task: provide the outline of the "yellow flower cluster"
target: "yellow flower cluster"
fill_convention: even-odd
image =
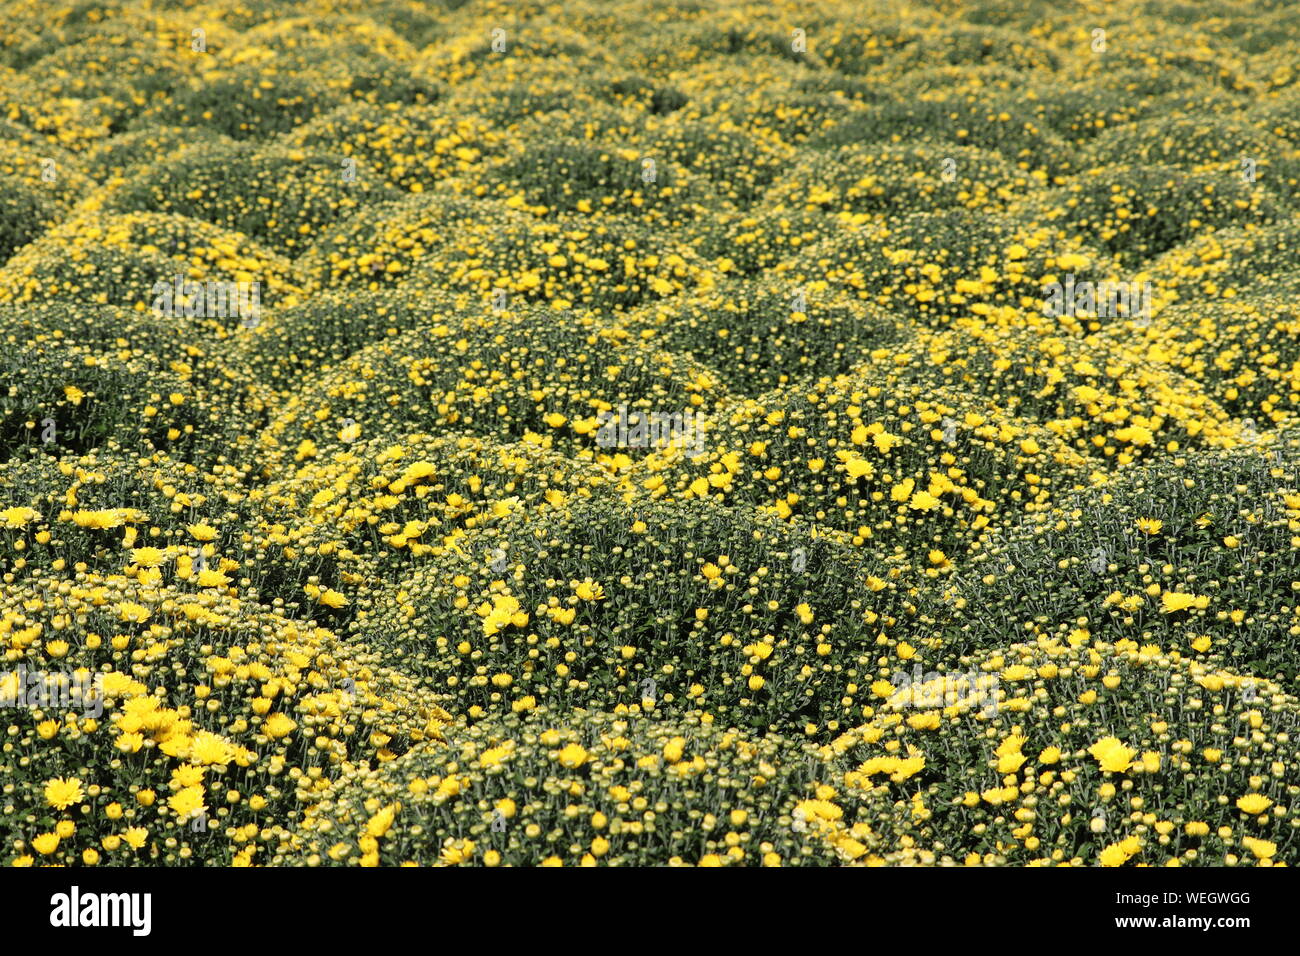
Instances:
[[[863,11],[850,0],[392,3],[49,4],[12,0],[0,20],[0,701],[7,714],[0,862],[15,865],[765,865],[1293,865],[1300,828],[1300,581],[1293,556],[1300,545],[1300,99],[1291,13],[1211,0],[1197,8],[1108,5],[1095,25],[1050,2],[901,3]]]

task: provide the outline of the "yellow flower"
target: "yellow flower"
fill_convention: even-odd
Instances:
[[[85,797],[81,782],[78,778],[60,778],[56,777],[47,782],[44,789],[44,795],[50,806],[62,811],[72,804],[80,802]]]
[[[1103,849],[1099,856],[1099,861],[1103,867],[1118,867],[1123,865],[1130,859],[1131,855],[1119,844],[1113,844]]]
[[[1018,753],[1009,753],[999,757],[997,765],[997,772],[1003,774],[1016,773],[1027,759],[1025,755]]]
[[[1163,527],[1163,523],[1160,519],[1141,518],[1136,521],[1136,526],[1147,535],[1154,535],[1159,533]]]
[[[800,802],[794,809],[793,813],[796,818],[809,821],[832,821],[839,820],[843,815],[843,810],[836,805],[824,800],[808,799]]]
[[[917,491],[912,497],[909,503],[909,507],[914,510],[925,511],[930,511],[937,507],[940,503],[939,499],[935,497],[926,491]]]
[[[558,759],[563,766],[572,769],[579,767],[587,761],[588,755],[586,751],[581,745],[574,743],[568,745],[561,750],[558,755]]]
[[[1003,740],[995,750],[995,754],[1000,757],[1020,753],[1025,742],[1027,742],[1027,738],[1019,734],[1011,734]]]
[[[231,580],[229,576],[215,569],[200,570],[197,582],[199,586],[204,588],[219,587],[229,584]]]
[[[151,547],[132,548],[132,562],[143,568],[159,567],[165,560],[165,553],[160,549]]]
[[[47,832],[35,837],[31,842],[34,849],[43,856],[47,856],[53,853],[58,847],[60,840],[56,834]]]
[[[204,801],[205,792],[203,786],[190,786],[182,789],[168,799],[168,806],[183,820],[188,820],[200,813],[206,808]]]
[[[277,713],[266,718],[263,724],[263,732],[272,739],[279,739],[285,737],[297,727],[296,722],[283,713]]]
[[[0,512],[0,517],[3,521],[4,527],[12,529],[24,526],[37,516],[37,512],[33,508],[19,506],[7,508]]]
[[[1093,744],[1088,751],[1099,763],[1103,770],[1114,772],[1124,772],[1131,766],[1133,758],[1138,752],[1133,749],[1125,746],[1117,738],[1107,737]]]
[[[397,804],[391,804],[376,813],[368,820],[365,830],[367,835],[376,838],[384,836],[393,824],[398,806]]]
[[[324,589],[318,598],[318,602],[329,607],[337,609],[346,606],[349,602],[345,595],[332,589]]]
[[[907,725],[913,729],[922,730],[936,730],[940,728],[941,724],[940,715],[938,711],[928,711],[918,714],[911,715],[907,719]]]
[[[1195,606],[1203,609],[1208,603],[1208,599],[1204,597],[1190,594],[1165,591],[1161,596],[1161,605],[1163,613],[1173,613]]]
[[[1264,860],[1270,860],[1276,853],[1277,847],[1275,843],[1265,840],[1252,837],[1243,837],[1242,842],[1252,853],[1257,859]]]
[[[192,537],[201,542],[210,542],[216,539],[217,530],[210,525],[201,522],[186,526],[188,531]]]
[[[1257,815],[1262,813],[1272,806],[1273,802],[1270,798],[1258,793],[1252,793],[1241,797],[1236,802],[1236,807],[1246,813],[1253,815]]]

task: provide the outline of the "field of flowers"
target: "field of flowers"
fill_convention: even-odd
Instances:
[[[1300,5],[1278,1],[770,0],[214,0],[0,2],[0,727],[0,862],[15,866],[691,865],[1278,866],[1300,859]]]

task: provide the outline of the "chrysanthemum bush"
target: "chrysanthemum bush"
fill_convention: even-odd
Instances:
[[[523,141],[515,152],[484,171],[488,195],[507,200],[517,196],[533,208],[583,213],[603,213],[611,207],[627,217],[673,230],[695,214],[694,208],[712,192],[698,177],[667,156],[614,143],[579,140],[557,140],[548,136],[544,141]]]
[[[1296,86],[1290,86],[1257,103],[1251,112],[1253,120],[1269,133],[1293,144],[1300,144],[1300,121],[1297,117],[1296,106],[1300,104]]]
[[[582,32],[537,11],[531,18],[524,18],[506,6],[498,6],[495,11],[467,10],[462,18],[453,13],[448,22],[449,30],[443,42],[427,48],[416,57],[416,75],[431,75],[456,85],[488,73],[525,79],[536,65],[556,60],[566,63],[575,75],[586,69],[608,68],[615,60],[612,51],[595,36]]]
[[[906,616],[906,594],[898,570],[864,558],[845,541],[812,527],[703,502],[624,504],[601,496],[530,516],[523,510],[460,535],[408,580],[387,589],[354,618],[357,637],[427,678],[431,687],[454,695],[456,709],[471,716],[525,710],[544,704],[641,713],[705,706],[724,721],[815,736],[860,713],[856,678],[878,653],[872,648]]]
[[[1167,165],[1125,165],[1096,167],[1081,172],[1072,182],[1041,200],[1045,207],[1042,219],[1059,225],[1072,234],[1093,237],[1092,242],[1127,266],[1136,266],[1208,229],[1272,223],[1285,214],[1262,181],[1252,183],[1245,180],[1239,159],[1224,169],[1194,172]]]
[[[396,196],[374,171],[352,157],[354,181],[347,181],[343,155],[236,143],[183,151],[180,155],[143,170],[106,191],[103,207],[110,210],[175,212],[242,232],[247,236],[293,254],[310,245],[315,234],[357,210]]]
[[[1180,310],[1169,309],[1156,318],[1076,316],[1054,321],[1028,310],[998,312],[987,322],[981,319],[960,323],[960,331],[922,332],[888,350],[873,351],[869,366],[899,383],[946,389],[985,400],[1005,412],[1038,423],[1077,452],[1107,467],[1182,449],[1228,446],[1240,440],[1241,422],[1233,419],[1226,400],[1233,395],[1226,380],[1221,387],[1205,368],[1204,340],[1193,338],[1196,328],[1173,331]],[[1183,350],[1174,344],[1184,337],[1190,340]]]
[[[137,9],[131,3],[105,3],[97,7],[73,6],[52,12],[37,2],[20,1],[6,4],[6,17],[13,30],[5,36],[3,57],[6,64],[20,70],[27,69],[44,57],[55,53],[69,46],[101,36],[144,38],[158,36],[168,28],[179,29],[178,23],[150,11]]]
[[[33,194],[42,196],[60,212],[65,214],[84,198],[91,187],[92,179],[82,168],[83,159],[57,143],[52,143],[30,130],[10,121],[0,122],[0,175],[13,178],[31,188]]]
[[[612,102],[600,99],[590,102],[585,110],[577,111],[568,108],[524,110],[513,113],[502,122],[506,124],[504,138],[508,141],[535,141],[544,143],[557,138],[584,142],[602,140],[626,144],[630,147],[642,141],[648,119],[644,112],[618,105],[616,99]],[[459,108],[465,110],[473,110],[469,103],[462,103]],[[674,125],[684,118],[674,117]],[[502,123],[495,123],[494,128],[501,129]],[[600,82],[593,77],[590,82]],[[520,85],[529,86],[525,80]]]
[[[1283,293],[1300,285],[1300,270],[1293,254],[1296,242],[1300,239],[1300,225],[1293,220],[1263,226],[1228,227],[1199,235],[1170,250],[1150,263],[1149,272],[1163,290],[1177,294],[1179,300],[1201,303],[1238,296],[1257,283],[1269,290]]]
[[[410,67],[416,51],[393,25],[339,11],[331,11],[325,15],[277,16],[249,30],[227,34],[231,41],[219,50],[218,62],[265,65],[276,73],[307,77],[325,87],[333,97],[340,95],[376,104],[418,104],[435,102],[447,93],[445,85],[430,77],[416,77]]]
[[[692,222],[687,231],[691,236],[691,246],[713,261],[718,272],[735,278],[752,278],[769,275],[776,266],[785,263],[801,251],[845,232],[846,226],[838,219],[798,204],[791,207],[756,206],[749,211],[728,211]]]
[[[119,305],[142,312],[174,311],[158,295],[161,287],[172,286],[172,304],[184,313],[183,305],[175,297],[175,277],[201,282],[258,283],[258,302],[264,306],[291,299],[300,285],[293,263],[235,231],[183,216],[158,213],[105,214],[90,210],[75,214],[21,250],[0,269],[0,302],[15,303],[79,302],[88,305]],[[239,317],[229,305],[225,316],[198,315],[184,318],[198,328],[207,328],[219,336],[238,323]]]
[[[812,138],[811,145],[817,148],[831,148],[853,143],[890,143],[925,138],[958,146],[969,146],[1000,153],[1004,159],[1041,175],[1061,175],[1075,168],[1077,162],[1067,144],[1048,129],[1039,127],[1031,118],[1012,104],[989,104],[985,97],[973,92],[944,99],[900,98],[891,102],[868,105],[843,117],[834,125]]]
[[[854,865],[1181,866],[1272,865],[1286,860],[1300,837],[1300,789],[1295,782],[1295,739],[1300,730],[1300,702],[1276,684],[1198,662],[1193,655],[1133,637],[1116,639],[1047,633],[962,658],[962,676],[899,689],[884,680],[872,689],[880,696],[878,715],[825,746],[827,799],[802,805],[812,828]],[[997,691],[969,690],[987,680]]]
[[[1170,458],[1119,472],[1108,485],[1030,516],[1020,525],[984,542],[983,555],[973,560],[963,583],[954,587],[956,614],[939,613],[943,654],[988,647],[1009,633],[1029,632],[1057,639],[1133,641],[1271,680],[1293,695],[1297,687],[1297,643],[1300,639],[1299,587],[1292,558],[1300,510],[1293,432],[1285,442],[1258,438],[1254,448]]]
[[[1197,381],[1222,407],[1243,421],[1248,419],[1256,429],[1284,423],[1294,414],[1300,395],[1297,377],[1300,373],[1300,326],[1296,303],[1292,295],[1269,293],[1227,297],[1210,312],[1191,302],[1170,307],[1152,321],[1145,345],[1146,356],[1176,368],[1189,378]]]
[[[161,157],[174,157],[194,146],[230,145],[234,140],[207,127],[193,127],[152,125],[142,129],[128,131],[96,142],[87,149],[83,160],[96,180],[103,183],[115,180],[124,180],[140,167],[158,162]]]
[[[313,804],[276,862],[302,866],[360,865],[365,866],[639,866],[651,862],[673,866],[789,866],[834,864],[836,853],[799,817],[797,800],[815,797],[822,768],[812,751],[801,753],[800,741],[773,735],[754,736],[696,712],[671,721],[593,711],[539,709],[529,714],[509,714],[471,726],[453,742],[426,746],[375,769],[359,766]]]
[[[1025,226],[1015,219],[958,207],[935,212],[917,211],[884,220],[866,217],[806,249],[774,270],[795,283],[822,281],[926,324],[945,325],[962,316],[990,314],[995,308],[1024,306],[1041,311],[1045,284],[1073,274],[1077,281],[1100,281],[1116,271],[1080,234],[1070,234],[1056,226]]]
[[[888,312],[840,292],[814,286],[802,287],[778,280],[760,280],[752,282],[727,281],[700,293],[684,294],[643,306],[629,314],[625,325],[642,339],[669,350],[689,355],[717,373],[727,386],[740,394],[754,396],[778,387],[825,376],[846,373],[866,361],[874,350],[886,355],[906,334]]]
[[[450,182],[442,190],[369,208],[322,234],[300,261],[317,284],[369,288],[415,283],[420,290],[433,286],[477,292],[485,301],[496,301],[497,292],[529,302],[549,302],[561,308],[574,305],[620,310],[648,299],[665,297],[710,282],[712,275],[690,244],[670,233],[663,234],[620,214],[591,218],[579,212],[565,217],[541,218],[546,209],[529,208],[522,197],[498,202],[462,198]]]
[[[358,159],[358,168],[372,170],[392,186],[412,193],[424,192],[448,177],[468,175],[487,158],[499,154],[505,147],[503,135],[488,121],[474,114],[460,113],[443,105],[407,105],[397,109],[362,103],[348,103],[282,136],[285,146],[314,151],[338,151],[342,158]],[[334,164],[341,171],[341,161]]]
[[[249,865],[285,839],[304,799],[325,788],[342,763],[360,753],[377,760],[389,759],[411,742],[437,736],[449,717],[398,674],[376,668],[330,641],[329,632],[264,611],[251,615],[219,590],[147,586],[120,573],[105,577],[86,575],[74,585],[49,577],[11,588],[4,624],[26,639],[16,660],[30,673],[51,671],[95,680],[104,699],[101,717],[82,704],[26,709],[11,727],[7,753],[22,769],[8,776],[3,827],[11,862],[210,864]]]
[[[705,436],[705,452],[692,458],[672,450],[649,457],[634,478],[640,493],[654,499],[682,501],[702,498],[772,513],[781,518],[799,517],[850,535],[855,543],[877,555],[928,570],[931,576],[945,574],[986,525],[1014,521],[1022,512],[1042,506],[1064,491],[1087,485],[1092,469],[1084,458],[1039,424],[1010,416],[990,405],[930,386],[882,383],[879,371],[874,370],[772,392],[732,407]]]
[[[731,398],[709,368],[640,340],[623,328],[606,326],[592,316],[528,306],[514,313],[480,308],[446,322],[432,322],[366,346],[336,367],[325,369],[299,387],[262,435],[262,445],[277,456],[325,455],[355,438],[440,428],[510,440],[520,439],[567,451],[583,459],[617,452],[597,444],[602,411],[618,415],[623,405],[630,411],[708,414]]]
[[[455,322],[463,316],[486,313],[485,303],[468,293],[454,295],[433,289],[421,294],[390,289],[376,290],[340,290],[324,292],[270,311],[264,320],[249,328],[239,328],[230,343],[229,362],[275,390],[281,398],[302,387],[304,376],[314,376],[341,363],[373,343],[417,327],[444,322]]]
[[[42,152],[51,147],[77,154],[110,133],[110,121],[99,110],[94,102],[75,98],[24,98],[21,92],[26,75],[15,71],[0,72],[0,88],[5,91],[6,102],[10,103],[3,128],[5,140],[22,142],[43,147]]]
[[[252,526],[252,565],[262,600],[298,605],[332,626],[344,624],[375,595],[463,532],[515,512],[542,513],[588,495],[614,480],[606,468],[591,462],[583,464],[532,443],[506,443],[468,436],[403,433],[356,441],[345,450],[322,458],[304,454],[303,463],[249,491],[242,526]]]
[[[1084,156],[1087,163],[1093,166],[1108,165],[1117,154],[1135,165],[1176,166],[1189,169],[1230,163],[1240,169],[1241,158],[1254,158],[1258,163],[1281,155],[1286,146],[1265,129],[1238,118],[1176,116],[1171,118],[1154,118],[1139,124],[1125,124],[1100,134],[1089,146]]]
[[[55,221],[57,209],[55,202],[35,185],[26,183],[11,175],[2,175],[0,179],[0,260],[7,259],[12,253],[40,236]]]
[[[58,698],[13,710],[6,748],[7,784],[2,824],[12,863],[246,863],[284,837],[305,796],[324,788],[343,763],[359,755],[381,761],[439,733],[450,717],[405,677],[381,666],[364,650],[340,644],[328,629],[256,601],[258,593],[232,554],[239,551],[220,528],[193,516],[222,502],[179,489],[200,480],[163,461],[151,467],[127,459],[87,458],[59,463],[43,458],[0,466],[4,554],[3,630],[7,647],[0,691],[14,698],[16,672],[49,675],[65,684],[95,682],[89,697]]]
[[[809,155],[779,178],[769,196],[795,207],[815,208],[830,214],[882,214],[944,209],[956,206],[994,211],[1042,185],[995,153],[971,147],[921,142],[866,146],[854,143]]]
[[[862,112],[862,105],[843,92],[834,81],[845,79],[834,73],[819,74],[778,54],[717,55],[702,62],[688,72],[682,70],[678,83],[690,102],[681,112],[684,117],[706,116],[724,111],[748,131],[763,138],[772,137],[793,146],[800,146]]]
[[[569,58],[548,58],[531,61],[525,70],[499,63],[470,79],[455,84],[446,103],[447,109],[457,115],[473,115],[514,143],[516,137],[550,121],[568,125],[584,120],[598,127],[619,99],[616,91],[598,82],[596,76],[606,74],[605,64],[586,64],[581,69]],[[644,115],[638,111],[628,114],[640,123]]]
[[[1039,39],[994,26],[946,23],[938,11],[926,11],[913,20],[894,18],[869,26],[837,20],[828,24],[816,47],[827,65],[847,74],[867,74],[883,70],[901,74],[938,63],[973,65],[995,62],[1017,70],[1055,70],[1059,57]]]
[[[662,121],[648,121],[645,133],[646,149],[649,156],[663,156],[708,180],[697,187],[728,201],[741,210],[760,202],[775,204],[769,186],[794,160],[794,149],[775,136],[764,137],[741,128],[734,120],[694,119],[683,120],[672,115]]]
[[[211,347],[184,346],[172,324],[114,307],[50,303],[41,307],[0,305],[0,334],[7,345],[0,359],[6,389],[0,396],[0,451],[6,459],[24,446],[52,453],[80,452],[105,445],[138,452],[164,448],[179,459],[212,463],[238,446],[241,434],[249,443],[260,420],[255,391],[241,374],[229,372]]]
[[[331,89],[310,73],[281,72],[266,64],[216,62],[207,54],[196,54],[200,66],[164,99],[155,102],[132,120],[129,128],[140,129],[156,125],[209,127],[235,140],[261,140],[292,129],[344,102],[346,94]]]
[[[0,863],[50,864],[455,865],[1277,865],[1297,859],[1297,462],[1300,158],[1293,11],[1274,5],[1151,3],[1089,19],[1047,0],[912,3],[575,3],[223,0],[198,8],[7,1],[0,15],[0,614],[0,698],[24,670],[71,689],[98,678],[103,694],[6,705]],[[1049,289],[1072,281],[1150,290],[1137,309],[1055,308]],[[178,279],[258,292],[255,314],[166,302]],[[677,425],[672,448],[634,428],[645,413]]]
[[[190,52],[164,36],[140,32],[137,26],[118,20],[43,56],[29,68],[29,74],[37,78],[33,94],[40,99],[88,101],[107,122],[110,133],[118,133],[157,96],[164,96],[182,82],[188,66],[183,57]]]

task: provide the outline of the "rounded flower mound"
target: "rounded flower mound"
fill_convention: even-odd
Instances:
[[[903,670],[881,678],[884,700],[876,717],[836,738],[819,752],[829,771],[822,779],[838,794],[821,812],[823,837],[834,847],[854,838],[860,843],[859,865],[1214,866],[1273,861],[1276,839],[1286,840],[1300,824],[1295,808],[1295,738],[1300,729],[1300,701],[1277,684],[1200,663],[1194,654],[1124,639],[1112,642],[1082,632],[985,650],[927,671],[923,681]]]
[[[432,689],[455,696],[456,710],[472,716],[526,708],[529,701],[640,714],[706,706],[726,721],[815,735],[860,715],[869,696],[856,677],[884,651],[873,648],[899,625],[904,601],[893,570],[865,563],[850,545],[811,528],[706,502],[626,504],[597,495],[568,507],[539,512],[513,511],[500,520],[448,538],[445,547],[407,580],[376,595],[354,621],[358,637],[413,673],[425,674]],[[628,565],[648,569],[635,577],[625,572]]]
[[[556,712],[542,707],[473,725],[452,744],[425,746],[381,767],[378,772],[347,776],[311,809],[275,862],[299,866],[392,866],[412,863],[439,866],[618,866],[655,864],[675,866],[798,866],[834,864],[840,858],[804,821],[807,803],[815,803],[822,765],[795,740],[750,735],[695,713],[674,722],[577,710]]]
[[[1243,450],[1174,458],[1122,472],[1116,481],[1038,512],[1009,533],[988,535],[973,558],[968,581],[953,602],[935,607],[935,622],[944,626],[943,644],[950,654],[1001,644],[1010,628],[1065,639],[1072,635],[1113,642],[1129,639],[1279,682],[1295,690],[1300,668],[1293,644],[1300,631],[1300,604],[1293,557],[1300,506],[1294,432],[1288,441],[1273,451]]]

